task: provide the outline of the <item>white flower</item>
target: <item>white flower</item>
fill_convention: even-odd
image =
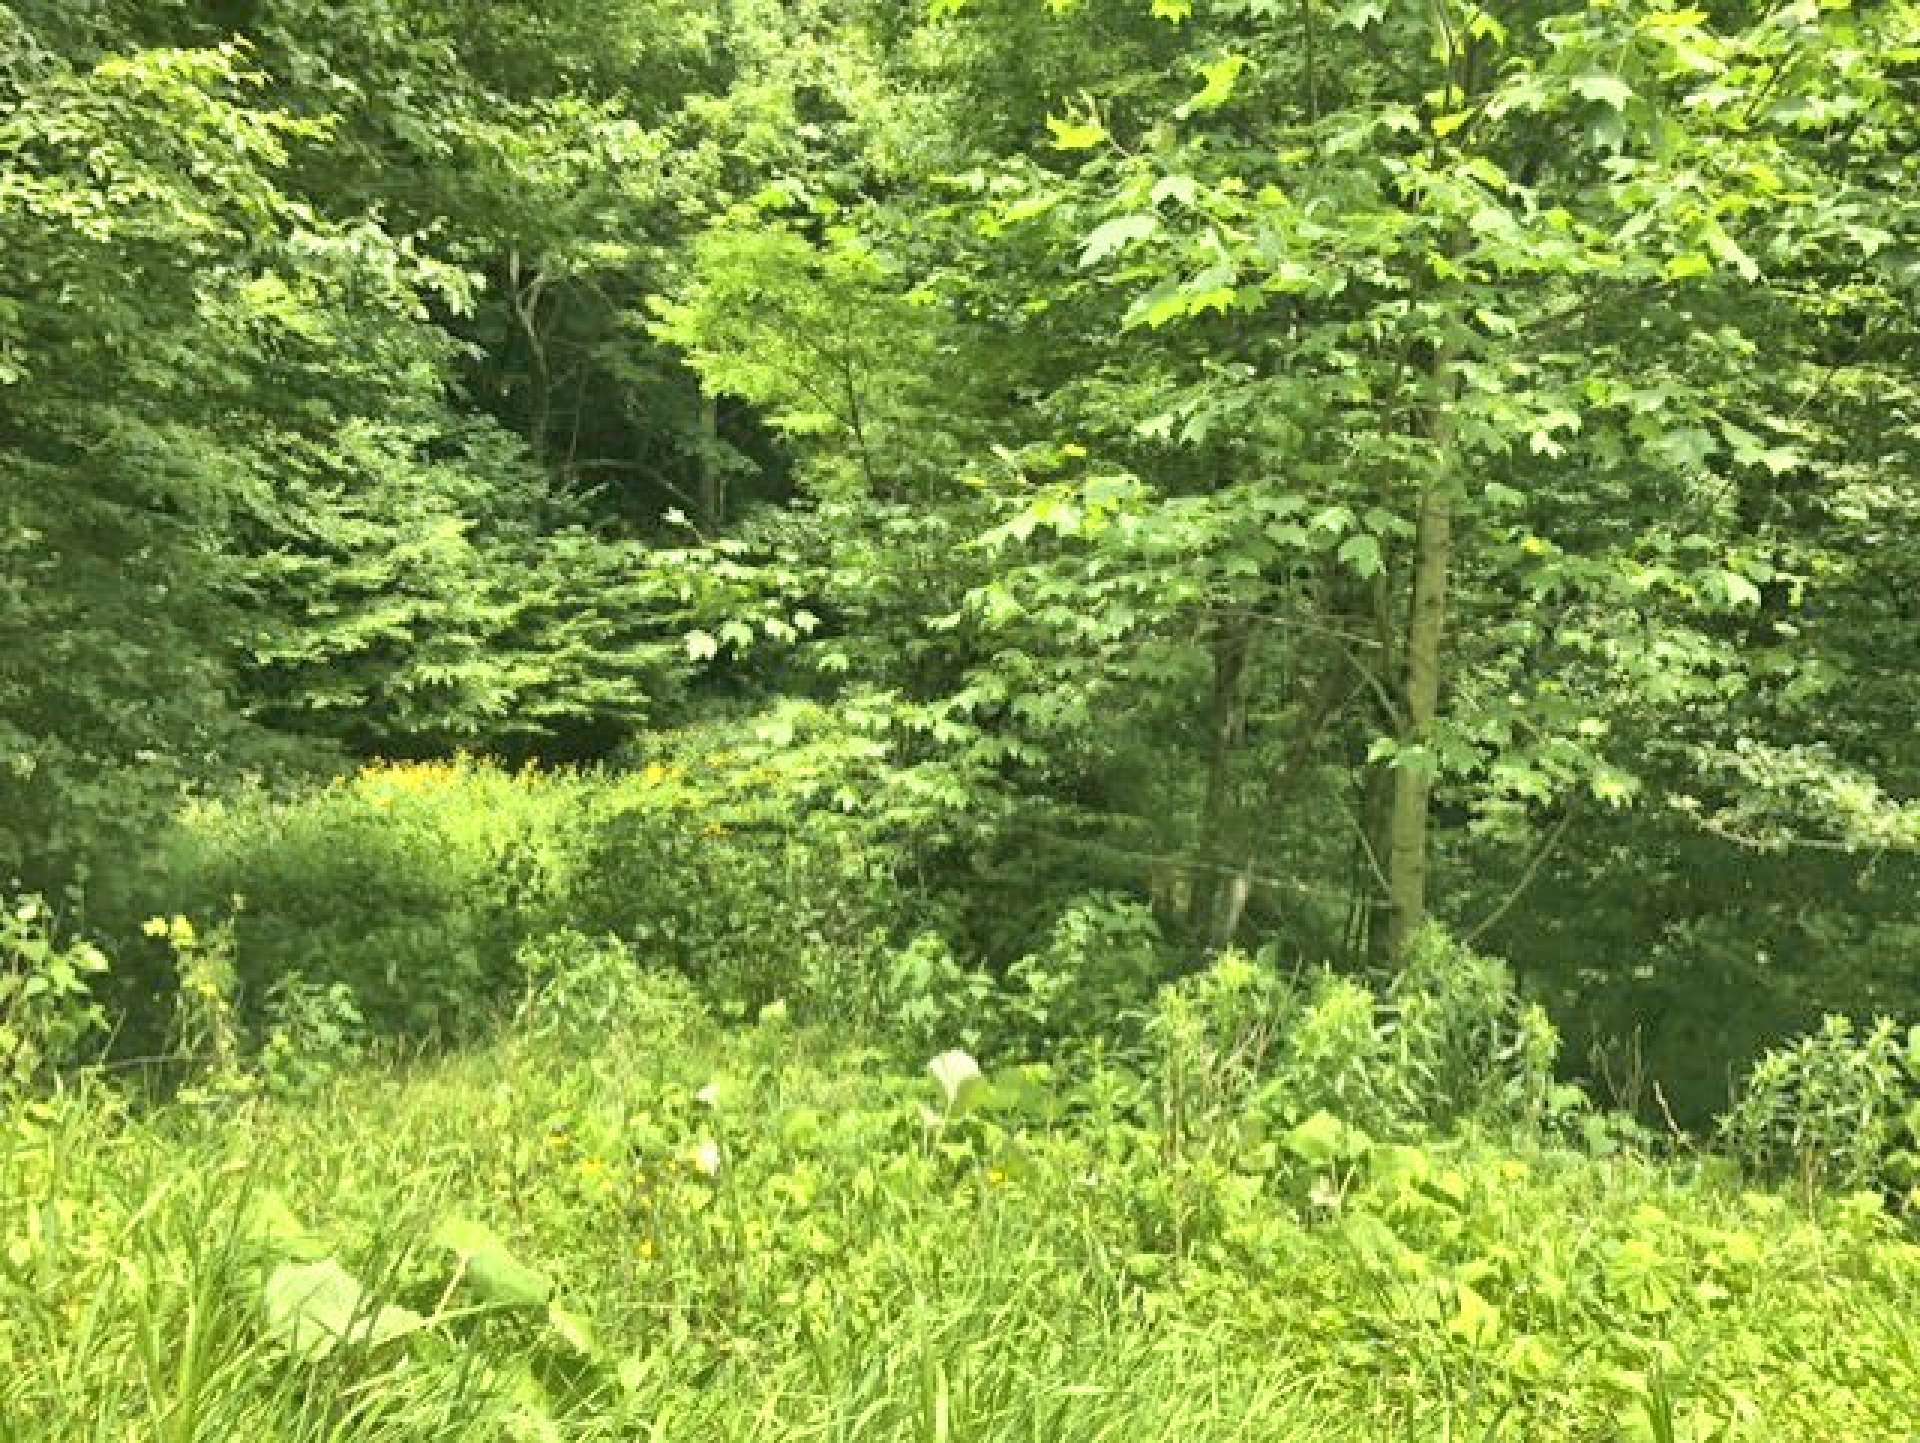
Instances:
[[[711,1179],[719,1176],[723,1167],[723,1155],[717,1142],[709,1139],[702,1141],[695,1149],[692,1159],[692,1166],[703,1175]]]

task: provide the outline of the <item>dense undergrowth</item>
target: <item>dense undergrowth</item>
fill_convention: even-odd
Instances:
[[[685,733],[622,772],[511,772],[480,762],[372,766],[316,792],[250,792],[190,808],[145,866],[96,891],[86,915],[17,900],[0,931],[0,1439],[34,1440],[867,1439],[1474,1439],[1583,1443],[1906,1438],[1920,1370],[1910,1319],[1919,1303],[1920,1033],[1834,1022],[1755,1068],[1709,1149],[1599,1107],[1557,1072],[1558,1032],[1500,965],[1429,930],[1387,980],[1228,952],[1196,970],[1163,941],[1152,908],[1106,892],[1045,894],[1055,920],[1012,958],[972,951],[966,910],[920,879],[973,825],[932,770],[901,765],[857,726],[795,703],[766,719]]]
[[[1892,1440],[1908,1436],[1920,1370],[1910,1319],[1920,1303],[1920,1248],[1875,1193],[1800,1201],[1742,1187],[1722,1163],[1652,1160],[1550,1096],[1492,1090],[1459,1126],[1440,1130],[1386,1107],[1368,1130],[1337,1114],[1342,1086],[1297,1045],[1254,1067],[1257,968],[1234,963],[1163,998],[1134,1062],[974,1069],[956,1053],[922,1071],[795,1026],[778,1006],[750,1025],[718,1025],[682,981],[638,974],[598,998],[538,993],[502,1038],[431,1062],[364,1064],[279,1101],[231,1094],[139,1113],[98,1084],[7,1108],[0,1185],[0,1432],[21,1440],[845,1439]],[[1529,1064],[1487,1056],[1458,1034],[1456,1054],[1524,1082]]]

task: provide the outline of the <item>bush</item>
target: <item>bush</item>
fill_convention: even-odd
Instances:
[[[1280,976],[1271,962],[1229,953],[1206,970],[1162,990],[1147,1030],[1156,1043],[1163,1091],[1181,1129],[1214,1126],[1251,1113],[1288,1128],[1322,1112],[1379,1136],[1412,1136],[1476,1116],[1520,1124],[1542,1118],[1552,1091],[1558,1038],[1542,1010],[1521,1000],[1503,963],[1463,950],[1435,929],[1420,937],[1405,969],[1380,993],[1353,978],[1323,970],[1297,982]]]
[[[62,1069],[79,1060],[84,1047],[106,1024],[93,988],[109,971],[108,959],[90,943],[58,937],[50,910],[39,896],[0,899],[0,1096],[42,1087]]]
[[[514,951],[525,938],[550,930],[564,913],[595,785],[581,776],[518,773],[466,760],[440,764],[373,765],[326,788],[285,800],[256,790],[189,809],[163,847],[155,875],[142,881],[150,896],[199,917],[233,911],[237,1000],[250,1032],[268,1027],[268,999],[282,979],[296,975],[317,987],[345,986],[371,1029],[388,1035],[447,1036],[470,1032],[514,994]]]
[[[579,922],[619,937],[644,959],[693,975],[727,1014],[742,1018],[775,1001],[787,1001],[799,1019],[836,1024],[877,1019],[911,990],[913,971],[934,954],[913,951],[915,937],[938,930],[936,909],[918,879],[933,872],[967,832],[966,796],[934,772],[898,764],[880,718],[852,708],[839,715],[806,703],[788,703],[747,722],[699,727],[658,739],[651,759],[624,779],[595,822],[579,898]]]
[[[267,1029],[258,1057],[259,1071],[269,1091],[282,1098],[308,1095],[360,1063],[367,1054],[369,1039],[366,1020],[350,986],[342,982],[319,983],[295,972],[275,981],[266,1000]]]
[[[131,943],[122,997],[137,1044],[161,1046],[174,982],[166,949],[137,945],[138,921],[160,904],[200,919],[231,915],[235,998],[242,1027],[256,1038],[274,1027],[269,1000],[288,976],[320,989],[344,986],[372,1034],[427,1038],[465,1036],[505,1014],[526,994],[527,966],[595,965],[609,937],[641,968],[674,970],[698,981],[725,1013],[741,1017],[784,999],[801,1021],[902,1025],[918,1039],[932,1035],[948,986],[977,987],[941,939],[940,917],[916,879],[932,873],[968,833],[967,794],[941,771],[898,765],[882,717],[789,702],[762,717],[656,737],[657,753],[628,771],[510,771],[479,761],[371,765],[326,787],[287,797],[251,789],[189,807],[146,868],[111,879],[95,911]]]
[[[1149,905],[1116,893],[1097,893],[1072,903],[1055,921],[1045,947],[1016,961],[1007,972],[1003,1004],[1009,1028],[1030,1045],[1086,1039],[1095,1034],[1110,1035],[1116,1026],[1142,1014],[1169,970],[1158,924]]]
[[[1720,1128],[1725,1146],[1746,1168],[1763,1177],[1795,1180],[1810,1196],[1824,1187],[1851,1190],[1875,1187],[1895,1192],[1920,1190],[1920,1026],[1902,1036],[1896,1023],[1883,1017],[1862,1034],[1846,1016],[1829,1015],[1818,1032],[1766,1053],[1747,1076]]]
[[[602,1037],[627,1023],[645,979],[643,971],[629,949],[615,936],[594,937],[570,927],[525,942],[515,956],[524,983],[517,1020],[534,1033],[554,1033],[583,1038]]]
[[[1429,927],[1416,938],[1406,963],[1388,989],[1383,1027],[1390,1056],[1388,1074],[1400,1092],[1396,1112],[1436,1127],[1474,1113],[1495,1113],[1511,1117],[1538,1117],[1550,1099],[1560,1037],[1544,1010],[1519,996],[1506,963],[1460,947],[1437,928]]]

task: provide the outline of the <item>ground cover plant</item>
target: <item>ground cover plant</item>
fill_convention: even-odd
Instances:
[[[349,1060],[292,1074],[274,1057],[156,1110],[95,1079],[54,1095],[8,1094],[0,1188],[0,1417],[19,1439],[1182,1438],[1705,1440],[1906,1437],[1920,1369],[1910,1318],[1920,1299],[1920,1247],[1886,1192],[1776,1192],[1712,1156],[1657,1158],[1551,1078],[1551,1034],[1526,1044],[1526,1019],[1417,981],[1381,998],[1334,979],[1306,988],[1239,956],[1161,994],[1128,1058],[986,1065],[955,1048],[924,1061],[795,1025],[783,1002],[746,1024],[720,1021],[689,982],[577,935],[530,964],[516,1020],[495,1040],[431,1060]]]

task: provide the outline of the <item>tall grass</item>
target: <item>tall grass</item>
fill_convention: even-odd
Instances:
[[[1599,1160],[1547,1139],[1459,1136],[1369,1150],[1337,1187],[1317,1164],[1252,1149],[1229,1121],[1169,1145],[1150,1078],[1068,1090],[1041,1109],[998,1095],[932,1129],[921,1112],[942,1102],[933,1079],[775,1024],[726,1035],[667,988],[614,1037],[515,1036],[428,1064],[370,1066],[301,1101],[178,1106],[139,1117],[97,1085],[0,1116],[0,1438],[36,1443],[448,1443],[465,1439],[976,1443],[1314,1442],[1903,1439],[1920,1386],[1911,1321],[1920,1311],[1920,1246],[1868,1198],[1825,1201],[1815,1212],[1628,1155]],[[301,1220],[304,1241],[365,1286],[366,1308],[411,1307],[432,1325],[387,1344],[349,1342],[309,1358],[270,1325],[262,1288],[291,1243],[262,1222],[267,1198]],[[592,1339],[559,1340],[550,1308],[490,1304],[436,1241],[436,1223],[453,1212],[482,1221]]]

